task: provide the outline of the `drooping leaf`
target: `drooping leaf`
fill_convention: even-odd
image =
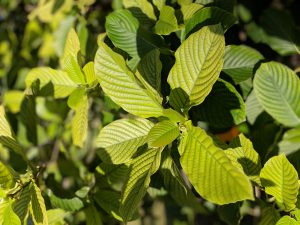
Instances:
[[[250,140],[246,138],[243,134],[240,134],[237,141],[237,145],[232,148],[225,150],[225,152],[228,158],[232,161],[233,165],[234,165],[242,169],[244,172],[249,178],[251,180],[257,183],[258,184],[260,184],[260,180],[259,176],[261,168],[261,164],[259,155],[258,154],[254,149],[252,144]]]
[[[152,127],[148,135],[147,140],[148,144],[152,147],[162,147],[171,143],[179,136],[180,132],[177,124],[169,120],[164,120],[154,125],[154,127]]]
[[[279,144],[279,150],[281,153],[283,152],[287,155],[291,154],[298,150],[300,150],[300,127],[296,127],[285,132],[283,136],[283,138]]]
[[[95,206],[92,205],[87,208],[86,208],[84,212],[85,212],[86,218],[86,225],[101,225],[103,224],[100,216],[99,213],[95,207]]]
[[[295,72],[290,69],[282,64],[275,62],[263,63],[256,72],[254,80],[254,90],[257,98],[265,110],[275,119],[279,122],[287,126],[294,127],[300,125],[300,80],[297,76]]]
[[[248,199],[254,200],[251,184],[246,175],[239,169],[235,167],[227,157],[223,150],[214,145],[212,138],[207,135],[201,128],[192,126],[191,121],[186,124],[186,130],[183,134],[183,137],[180,143],[179,152],[181,156],[180,161],[181,165],[189,180],[200,195],[204,198],[214,203],[221,204],[226,204]]]
[[[120,213],[124,221],[129,221],[132,217],[144,195],[145,195],[150,183],[150,178],[158,169],[160,165],[161,155],[162,148],[154,148],[148,149],[145,153],[134,159],[131,163],[131,169],[128,180],[125,185],[122,194],[121,200]]]
[[[52,86],[50,92],[53,92],[54,97],[57,98],[64,98],[71,94],[77,87],[78,85],[71,80],[66,72],[61,71],[52,69],[47,67],[38,67],[40,68],[35,68],[31,70],[28,74],[26,78],[26,86],[29,88],[32,84],[34,81],[39,80],[40,84],[40,88],[45,88],[50,84],[54,85],[52,90]]]
[[[245,107],[243,99],[233,85],[230,84],[230,83],[220,79],[213,85],[212,90],[202,103],[201,105],[197,106],[191,108],[190,112],[189,112],[193,120],[198,121],[204,121],[209,123],[209,125],[215,128],[228,128],[241,123],[245,121],[246,119]]]
[[[177,20],[177,19],[175,15],[175,10],[171,7],[166,5],[162,7],[162,8],[160,11],[160,15],[158,20],[155,26],[155,33],[162,35],[167,35],[177,30],[178,29]]]
[[[35,225],[47,225],[48,223],[48,218],[47,216],[45,203],[40,190],[34,182],[32,182],[31,193],[31,209],[30,209],[33,221]]]
[[[256,96],[255,91],[252,91],[247,98],[245,104],[246,108],[246,112],[247,120],[251,125],[253,125],[257,118],[264,110],[260,103],[259,102]]]
[[[103,161],[109,163],[118,164],[127,162],[135,153],[138,147],[142,146],[146,142],[146,138],[150,130],[153,126],[153,123],[145,119],[121,119],[113,122],[108,125],[101,130],[99,135],[96,141],[96,146],[99,148],[103,148],[98,151],[98,154]]]
[[[24,221],[28,213],[29,209],[29,205],[32,197],[32,193],[31,191],[32,187],[32,183],[31,182],[25,186],[22,190],[20,197],[17,199],[13,208],[14,211],[18,216],[21,221],[22,224],[26,223]]]
[[[160,36],[154,34],[142,29],[139,24],[139,21],[127,10],[121,9],[123,10],[118,10],[112,13],[106,17],[106,25],[105,23],[106,31],[108,36],[115,46],[121,49],[126,52],[133,57],[139,57],[139,58],[148,52],[156,48],[160,48],[163,44],[163,41]]]
[[[138,83],[132,72],[127,68],[124,59],[118,54],[114,52],[105,44],[101,43],[95,57],[95,72],[98,79],[103,90],[112,100],[118,104],[127,111],[135,115],[146,118],[149,117],[157,117],[162,115],[164,109],[162,108],[161,103],[154,98],[149,91],[140,85]]]
[[[21,222],[19,218],[15,213],[13,210],[12,206],[13,202],[14,201],[10,201],[6,206],[6,208],[4,210],[3,217],[3,221],[2,225],[21,225]]]
[[[64,198],[60,198],[55,195],[49,190],[48,193],[48,195],[50,199],[51,204],[53,207],[62,209],[67,211],[74,212],[78,211],[80,209],[84,207],[83,203],[78,197],[74,197],[69,199]]]
[[[224,63],[222,71],[229,75],[233,80],[236,84],[246,80],[255,74],[253,73],[254,67],[259,61],[263,59],[263,57],[259,52],[254,49],[244,45],[228,45],[225,49]]]
[[[10,170],[5,164],[0,161],[0,188],[3,189],[8,189],[12,188],[15,184],[15,180],[13,175]]]
[[[279,156],[275,156],[268,160],[261,171],[260,175],[262,186],[264,186],[266,193],[271,195],[275,197],[276,201],[280,207],[284,210],[289,211],[295,208],[295,204],[297,200],[298,191],[299,187],[298,180],[298,176],[297,172],[291,163],[289,162],[284,154],[280,154]]]
[[[75,115],[72,120],[72,138],[74,145],[76,145],[80,147],[82,147],[87,136],[88,126],[88,106],[89,106],[88,102],[88,98],[86,94],[81,97],[80,100],[80,101],[76,106],[75,111]]]
[[[193,34],[186,40],[182,44],[177,50],[175,54],[176,61],[169,74],[168,81],[172,89],[170,96],[170,102],[172,106],[181,111],[189,109],[192,106],[202,103],[211,90],[218,77],[223,65],[223,60],[225,44],[222,29],[220,25],[216,25],[214,26],[207,26]]]
[[[298,222],[294,219],[289,216],[284,216],[275,224],[278,225],[299,225],[300,223],[300,222]]]
[[[237,20],[232,14],[224,10],[217,7],[204,7],[198,11],[186,22],[184,35],[185,39],[194,32],[205,26],[210,25],[221,23],[222,26],[224,30],[225,31],[231,27]]]
[[[66,42],[64,48],[64,52],[61,61],[61,63],[64,67],[65,61],[69,56],[72,56],[75,60],[76,63],[78,63],[77,58],[80,51],[80,42],[78,36],[76,32],[72,27],[67,34]]]
[[[0,107],[0,143],[5,146],[14,151],[18,154],[24,156],[24,153],[22,148],[15,139],[15,135],[14,135],[6,118],[5,113],[4,107],[1,104]]]

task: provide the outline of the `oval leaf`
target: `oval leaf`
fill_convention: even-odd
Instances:
[[[162,35],[167,35],[177,30],[178,26],[177,23],[177,19],[175,15],[175,10],[171,7],[166,5],[164,6],[163,6],[160,12],[160,14],[159,19],[155,25],[154,30],[155,28],[155,33]]]

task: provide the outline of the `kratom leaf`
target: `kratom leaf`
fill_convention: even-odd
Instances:
[[[10,170],[5,164],[0,161],[0,189],[9,189],[15,186],[15,180],[13,175]]]
[[[245,104],[246,108],[246,112],[247,120],[251,125],[253,125],[257,118],[264,110],[260,103],[259,102],[256,96],[255,91],[252,91],[247,98]]]
[[[97,77],[103,90],[114,102],[118,104],[128,112],[138,116],[146,118],[149,117],[157,117],[162,115],[164,110],[160,103],[151,94],[148,90],[143,87],[139,85],[134,75],[126,66],[124,59],[118,54],[114,52],[105,44],[101,43],[95,57],[95,72]]]
[[[69,97],[67,103],[70,108],[75,110],[80,103],[82,98],[83,99],[86,95],[86,93],[85,88],[78,88],[74,90]]]
[[[64,210],[60,209],[50,209],[52,210],[47,210],[48,224],[49,225],[61,225],[65,224],[65,222],[64,218],[67,214]]]
[[[277,203],[278,203],[279,207],[286,211],[289,211],[295,208],[295,204],[297,200],[298,191],[299,187],[298,180],[298,176],[297,172],[291,163],[289,162],[284,154],[280,154],[279,156],[275,156],[268,160],[261,171],[260,176],[261,182],[265,189],[266,193],[271,195],[275,197]]]
[[[275,62],[263,63],[256,72],[254,80],[254,90],[257,98],[265,110],[275,119],[279,122],[287,126],[294,127],[300,125],[300,80],[297,76],[295,72],[290,69],[282,64]]]
[[[137,68],[137,69],[140,74],[155,90],[160,91],[161,87],[161,76],[162,64],[160,60],[160,54],[159,50],[155,49],[146,54],[141,60]]]
[[[276,224],[276,222],[280,219],[280,215],[278,211],[272,206],[262,206],[261,218],[259,224],[257,225],[272,225]]]
[[[252,144],[250,140],[246,138],[243,134],[240,134],[236,142],[238,142],[234,148],[231,148],[227,150],[225,150],[225,153],[230,160],[231,160],[232,164],[243,170],[245,174],[249,177],[249,179],[257,183],[258,184],[260,184],[260,180],[259,173],[260,175],[261,165],[260,158],[258,154],[254,149]]]
[[[172,89],[170,96],[170,102],[172,106],[181,111],[189,109],[191,106],[201,104],[204,100],[211,90],[218,77],[223,65],[223,60],[225,44],[223,33],[220,25],[213,26],[207,26],[193,34],[186,40],[182,44],[177,50],[175,54],[176,61],[169,74],[168,81]]]
[[[203,121],[208,122],[211,127],[218,128],[229,128],[233,126],[233,125],[237,125],[245,121],[246,119],[245,107],[243,99],[233,85],[230,84],[230,83],[220,79],[213,85],[212,90],[201,105],[197,106],[191,108],[190,113],[192,119],[196,121]]]
[[[198,11],[186,22],[184,35],[185,39],[187,39],[189,35],[203,27],[208,25],[212,25],[220,23],[225,31],[231,27],[237,20],[233,15],[227,11],[224,10],[217,7],[204,7]]]
[[[244,45],[228,45],[225,49],[224,63],[222,71],[229,75],[231,77],[235,84],[237,84],[248,79],[248,78],[252,77],[254,73],[253,74],[254,67],[258,62],[264,58],[259,52],[254,49]]]
[[[291,154],[298,150],[300,150],[300,127],[298,127],[289,130],[284,133],[283,138],[279,144],[279,150],[281,153],[283,152],[287,155]]]
[[[300,222],[298,222],[294,219],[289,216],[284,216],[275,224],[278,225],[299,225],[300,223]]]
[[[157,10],[161,10],[164,5],[165,7],[166,1],[167,0],[153,0],[153,4],[159,9]]]
[[[63,66],[65,72],[66,71],[69,77],[74,83],[79,84],[84,84],[86,83],[85,78],[77,61],[75,57],[71,55],[69,55],[65,58]]]
[[[0,142],[3,146],[7,147],[12,150],[21,155],[24,156],[24,153],[22,148],[15,139],[15,137],[6,118],[5,113],[4,107],[1,104],[0,107]]]
[[[233,203],[219,206],[217,209],[218,214],[221,220],[225,222],[229,225],[240,225],[240,222],[242,218],[240,211],[241,205],[240,201],[236,203]]]
[[[47,216],[45,203],[40,190],[34,182],[32,182],[31,193],[31,211],[32,219],[35,225],[46,225],[48,224],[48,220]]]
[[[3,224],[4,214],[6,208],[9,204],[9,201],[1,196],[0,201],[0,224],[4,225]],[[2,196],[4,197],[7,195]]]
[[[86,217],[86,225],[101,225],[103,224],[100,216],[99,213],[95,207],[95,206],[92,205],[90,206],[84,210]]]
[[[23,91],[13,90],[9,90],[11,91],[6,91],[3,96],[3,104],[10,112],[14,113],[18,113],[20,110],[22,101],[23,101],[24,96],[24,92]]]
[[[125,8],[139,8],[142,12],[143,13],[148,17],[153,20],[156,20],[156,18],[153,7],[150,2],[149,2],[146,0],[123,0],[123,4]]]
[[[164,120],[154,125],[154,127],[152,127],[147,137],[147,141],[150,147],[162,147],[167,145],[171,143],[179,136],[180,132],[177,124],[176,123],[169,120]]]
[[[71,212],[75,212],[84,207],[83,203],[78,197],[74,197],[69,199],[64,198],[60,198],[53,194],[52,191],[48,190],[48,195],[50,199],[51,204],[53,207],[58,208]]]
[[[191,3],[189,4],[185,4],[181,5],[181,11],[183,16],[183,20],[186,21],[191,18],[194,14],[202,8],[203,8],[203,5],[195,3]]]
[[[94,82],[95,80],[96,82],[96,77],[94,69],[94,62],[89,62],[83,67],[83,71],[86,78],[87,83],[90,84]]]
[[[17,214],[20,219],[22,224],[26,224],[24,221],[28,213],[29,209],[29,205],[31,200],[32,194],[31,189],[32,191],[32,184],[31,182],[25,186],[22,190],[20,197],[17,199],[13,208],[14,212]]]
[[[254,200],[251,184],[246,175],[239,169],[235,167],[227,157],[223,150],[215,146],[211,137],[208,136],[201,128],[192,126],[191,122],[186,123],[186,131],[183,131],[183,136],[179,148],[179,152],[181,156],[180,161],[181,165],[189,180],[200,195],[204,198],[214,203],[221,204],[226,204],[244,200],[247,199]]]
[[[72,27],[67,34],[66,42],[64,48],[64,52],[61,61],[62,66],[64,66],[65,62],[65,61],[67,58],[67,57],[71,56],[76,60],[74,61],[78,63],[77,58],[80,51],[80,42],[78,36],[76,32]]]
[[[144,195],[145,195],[150,183],[150,178],[158,169],[160,165],[161,155],[162,148],[153,148],[148,150],[138,157],[134,159],[131,163],[131,169],[128,180],[125,185],[122,193],[121,200],[120,213],[124,221],[129,221],[132,217]]]
[[[85,139],[86,141],[88,126],[88,106],[89,106],[88,102],[88,98],[86,94],[84,95],[83,95],[79,102],[74,109],[75,111],[75,115],[72,120],[72,136],[73,144],[78,146],[81,147],[83,146]]]
[[[153,123],[145,119],[123,119],[117,120],[111,123],[105,127],[101,130],[99,135],[96,140],[96,146],[99,148],[103,148],[98,151],[98,154],[103,161],[109,163],[118,164],[127,162],[135,153],[138,147],[142,146],[146,142],[146,138],[150,130],[153,126]]]
[[[12,208],[12,206],[13,202],[11,200],[7,205],[4,211],[3,216],[3,221],[2,225],[21,225],[21,222],[19,218],[15,213]]]
[[[164,5],[160,11],[160,14],[159,19],[156,24],[154,28],[155,29],[155,33],[162,35],[167,35],[177,30],[178,28],[176,15],[175,17],[175,11],[172,7],[165,5],[165,7]]]
[[[37,80],[39,80],[40,84],[40,88],[42,88],[52,83],[53,87],[53,93],[55,98],[64,98],[71,94],[77,87],[78,85],[71,80],[66,72],[61,71],[52,69],[47,67],[41,67],[37,68],[31,69],[26,78],[26,85],[28,88],[31,87],[32,83]]]
[[[153,34],[148,31],[142,29],[139,25],[139,21],[127,10],[122,9],[115,11],[108,16],[106,18],[105,28],[108,36],[115,46],[121,49],[126,52],[133,57],[140,57],[150,51],[163,45],[163,41],[161,37],[157,35]]]

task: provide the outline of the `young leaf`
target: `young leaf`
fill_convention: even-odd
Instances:
[[[4,211],[3,216],[3,221],[2,225],[21,225],[21,222],[19,218],[15,213],[12,208],[12,206],[13,202],[11,200],[7,205]]]
[[[138,116],[146,118],[149,117],[156,117],[161,116],[164,109],[161,105],[161,102],[158,102],[157,99],[153,98],[151,94],[148,90],[143,87],[139,85],[133,73],[128,69],[122,56],[114,52],[105,44],[101,43],[95,57],[95,72],[98,79],[103,90],[112,100],[118,104],[128,112]]]
[[[40,190],[34,182],[32,182],[31,193],[31,213],[33,221],[35,225],[47,225],[48,223],[48,219],[46,211],[46,207]]]
[[[243,134],[240,134],[238,138],[238,146],[236,146],[227,150],[224,151],[227,156],[232,162],[232,164],[243,170],[245,174],[249,177],[249,179],[257,183],[258,184],[260,184],[260,180],[259,176],[261,168],[261,164],[259,155],[258,154],[254,149],[252,144],[250,140],[246,138]]]
[[[145,195],[150,183],[150,178],[158,169],[160,165],[161,158],[161,154],[162,148],[153,148],[148,150],[138,157],[134,159],[131,163],[131,170],[129,174],[129,178],[125,185],[124,189],[122,193],[121,201],[120,212],[124,221],[129,221],[132,217],[144,195]]]
[[[29,210],[29,206],[31,199],[32,195],[31,191],[32,187],[32,183],[31,182],[25,186],[22,190],[20,197],[17,199],[13,208],[14,212],[17,214],[20,219],[22,224],[23,224],[25,219],[27,215]]]
[[[26,86],[29,88],[32,84],[34,81],[39,80],[40,84],[40,88],[42,88],[50,84],[51,82],[53,85],[53,93],[55,98],[64,98],[70,95],[78,86],[78,85],[71,80],[66,72],[61,71],[52,69],[47,67],[41,67],[37,68],[31,69],[26,78]]]
[[[266,193],[271,195],[275,197],[276,201],[280,207],[287,211],[289,211],[295,208],[295,204],[297,200],[298,191],[299,187],[298,180],[298,176],[297,172],[293,166],[287,159],[285,155],[282,154],[278,156],[275,156],[268,160],[261,171],[260,176],[261,182],[265,189]]]
[[[5,164],[0,161],[0,189],[9,189],[15,186],[15,180],[13,175],[10,170]]]
[[[233,80],[235,84],[237,84],[241,82],[246,80],[252,76],[253,76],[253,71],[254,67],[258,62],[264,58],[259,52],[254,49],[244,45],[228,45],[225,49],[224,63],[222,71],[229,75]]]
[[[94,69],[94,62],[88,62],[83,68],[83,70],[87,83],[90,84],[94,82],[95,80],[96,82],[96,77]]]
[[[256,72],[254,80],[254,90],[257,98],[265,110],[275,119],[279,122],[287,126],[294,127],[300,125],[300,80],[296,74],[290,69],[282,64],[275,62],[263,63]]]
[[[153,123],[145,119],[121,119],[111,123],[105,127],[101,130],[99,135],[96,140],[96,146],[99,148],[103,148],[98,151],[98,154],[103,161],[109,163],[118,164],[128,162],[135,153],[138,147],[142,146],[146,141],[147,136],[150,130],[153,126]]]
[[[171,143],[179,136],[180,132],[177,124],[176,123],[169,120],[164,120],[154,125],[154,126],[150,131],[147,138],[147,143],[148,141],[149,146],[154,147],[162,147],[167,145]]]
[[[278,225],[299,225],[300,223],[298,222],[294,219],[289,216],[284,216],[275,224]]]
[[[172,7],[165,5],[165,7],[164,5],[160,11],[160,14],[159,19],[156,24],[154,28],[155,29],[155,33],[162,35],[167,35],[177,30],[178,28],[176,15],[175,17],[175,11]]]
[[[175,54],[176,61],[174,66],[172,68],[168,77],[168,82],[172,89],[170,97],[170,102],[172,106],[181,111],[189,109],[191,106],[201,104],[204,100],[211,90],[218,77],[223,65],[223,60],[225,44],[222,28],[219,24],[214,26],[209,26],[205,27],[193,34],[185,41],[182,44],[177,50]]]
[[[291,154],[297,151],[298,150],[300,150],[300,127],[296,127],[285,132],[283,136],[283,138],[279,144],[279,150],[281,153],[283,152],[287,155]]]
[[[204,198],[214,203],[221,204],[226,204],[249,199],[254,200],[251,184],[246,175],[239,169],[235,167],[227,157],[223,150],[215,146],[211,137],[208,136],[201,128],[192,126],[191,121],[186,124],[186,130],[183,134],[183,137],[180,143],[179,150],[181,156],[180,161],[184,171],[198,193]]]
[[[75,111],[75,115],[72,120],[72,138],[74,145],[76,145],[80,147],[82,147],[87,135],[88,125],[88,98],[86,94],[80,98],[80,102],[78,103],[74,109]]]
[[[63,66],[64,70],[68,73],[68,75],[73,82],[77,84],[84,84],[86,83],[85,78],[77,61],[75,57],[71,55],[69,55],[65,58]]]
[[[61,60],[61,63],[64,67],[65,62],[67,58],[67,57],[72,56],[75,60],[76,63],[78,63],[77,58],[78,58],[78,54],[80,51],[80,42],[76,32],[72,27],[69,31],[67,36],[65,45],[64,49],[64,53]]]

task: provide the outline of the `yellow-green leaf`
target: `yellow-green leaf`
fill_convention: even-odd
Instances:
[[[80,42],[78,36],[76,32],[73,28],[71,28],[68,33],[66,40],[65,47],[64,46],[64,51],[61,62],[63,67],[66,60],[68,56],[72,56],[76,59],[76,63],[77,61],[78,54],[80,51]]]
[[[154,27],[156,33],[162,35],[167,35],[177,30],[178,28],[176,15],[175,17],[175,10],[171,7],[166,5],[164,6],[163,6],[160,12],[160,14],[159,19],[155,25],[155,29]]]
[[[0,189],[9,189],[13,187],[15,183],[14,181],[14,177],[10,170],[5,164],[0,161]]]
[[[83,67],[83,71],[86,78],[87,83],[89,84],[93,83],[96,79],[96,77],[94,69],[94,62],[89,62]]]
[[[19,218],[15,213],[12,208],[13,201],[10,201],[7,205],[4,211],[3,216],[3,221],[2,225],[21,225],[21,222]]]
[[[45,203],[40,190],[34,182],[32,182],[31,195],[31,207],[30,209],[33,221],[35,225],[48,225],[48,220]]]

